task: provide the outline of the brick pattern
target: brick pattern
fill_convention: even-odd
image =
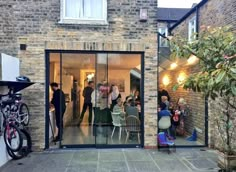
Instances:
[[[200,8],[199,17],[199,26],[205,25],[206,26],[211,26],[213,27],[229,25],[233,27],[232,28],[234,31],[236,28],[236,1],[234,0],[223,0],[225,1],[217,0],[208,0],[208,1],[205,5]],[[220,98],[219,100],[213,101],[210,100],[208,104],[209,104],[209,124],[208,122],[209,128],[208,134],[209,138],[209,146],[212,147],[218,147],[222,143],[222,139],[220,137],[219,132],[216,126],[215,121],[215,114],[218,114],[220,108],[216,108],[215,105],[217,105],[221,102]],[[172,32],[175,35],[179,35],[187,38],[188,28],[188,23],[189,21],[195,13],[194,13],[190,16],[175,28]],[[236,136],[233,136],[233,140],[236,140]]]
[[[31,120],[30,127],[35,150],[44,148],[45,122],[45,49],[82,50],[100,50],[123,51],[145,51],[145,76],[144,80],[145,84],[145,145],[150,146],[156,146],[157,119],[156,115],[157,107],[157,62],[156,58],[157,42],[157,38],[156,34],[157,26],[156,18],[157,4],[157,0],[139,0],[135,1],[125,0],[121,2],[116,0],[108,0],[108,25],[102,26],[63,24],[59,24],[60,14],[60,0],[52,0],[48,1],[42,0],[34,0],[20,1],[10,0],[0,2],[0,10],[3,15],[0,16],[0,46],[0,51],[10,55],[19,57],[21,62],[21,74],[29,76],[36,84],[24,91],[25,99],[30,106],[31,114]],[[148,8],[148,18],[147,22],[139,22],[139,8]],[[27,51],[20,51],[18,45],[22,43],[27,44]]]

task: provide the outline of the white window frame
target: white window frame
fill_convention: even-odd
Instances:
[[[60,0],[60,19],[59,23],[64,24],[83,24],[100,25],[105,25],[109,24],[107,22],[107,0],[103,0],[103,18],[101,19],[82,18],[76,18],[66,17],[66,0]]]
[[[189,42],[193,41],[195,39],[195,35],[193,38],[193,34],[196,33],[197,30],[196,25],[196,16],[194,16],[190,21],[189,19],[188,28],[188,38]],[[192,26],[192,21],[194,23]],[[194,30],[193,32],[191,31]]]
[[[158,46],[163,47],[169,47],[168,42],[168,40],[160,36],[159,40],[160,39],[159,43],[161,44]],[[166,30],[165,31],[164,37],[165,35],[167,38],[168,34],[168,28],[163,26],[164,27],[158,27],[158,31],[161,35],[162,34],[162,30]],[[162,39],[165,39],[165,44],[163,45],[161,45]]]

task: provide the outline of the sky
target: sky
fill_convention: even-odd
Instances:
[[[198,3],[202,0],[158,0],[158,7],[162,7],[177,8],[191,8],[193,3]]]

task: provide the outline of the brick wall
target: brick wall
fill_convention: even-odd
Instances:
[[[208,2],[200,8],[199,15],[199,27],[203,26],[202,25],[215,27],[228,25],[232,26],[234,31],[236,28],[236,1],[234,0],[208,0]],[[208,133],[209,139],[209,146],[213,147],[218,146],[221,141],[218,130],[216,127],[215,120],[215,115],[218,114],[219,109],[214,107],[217,105],[221,102],[222,102],[220,99],[216,101],[209,101],[209,129]],[[188,24],[189,20],[197,13],[194,13],[191,15],[185,20],[175,28],[173,29],[172,33],[175,35],[180,35],[187,38],[188,28]],[[236,140],[236,136],[234,136],[233,140]]]
[[[157,47],[156,33],[157,25],[156,19],[157,1],[153,0],[146,1],[142,0],[133,1],[127,0],[120,1],[114,0],[108,0],[108,25],[103,26],[63,24],[59,24],[60,16],[60,0],[52,0],[48,1],[42,0],[20,0],[18,1],[12,0],[0,2],[0,10],[2,15],[0,15],[0,51],[20,58],[21,62],[21,73],[30,77],[32,81],[37,83],[24,92],[26,101],[30,105],[31,113],[31,121],[30,125],[34,148],[39,149],[44,148],[45,122],[45,49],[82,50],[141,51],[145,51],[145,76],[144,80],[145,84],[145,108],[145,146],[156,146],[157,116],[156,118],[157,104],[157,62],[155,57],[157,53],[156,51]],[[139,8],[148,8],[148,18],[147,22],[139,22]],[[27,44],[27,51],[20,51],[18,45],[22,43]]]

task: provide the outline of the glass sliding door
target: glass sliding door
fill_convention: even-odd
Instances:
[[[142,128],[143,122],[143,92],[142,84],[143,80],[142,75],[141,64],[142,54],[115,53],[75,52],[59,52],[57,53],[49,53],[50,62],[49,83],[57,83],[59,88],[62,92],[58,99],[60,103],[60,123],[57,127],[57,122],[55,109],[50,108],[50,126],[48,126],[50,133],[50,142],[53,139],[51,130],[55,135],[61,131],[62,139],[55,145],[61,147],[137,147],[141,146],[141,141],[143,137],[143,132]],[[54,92],[50,91],[49,98],[51,100]],[[58,129],[59,125],[62,127]],[[63,108],[64,104],[66,108]],[[55,146],[51,143],[53,147]]]
[[[92,110],[91,95],[93,91],[94,87],[95,77],[94,79],[95,71],[95,54],[89,53],[85,54],[79,53],[62,53],[62,60],[61,58],[62,64],[61,70],[62,76],[61,75],[62,83],[62,89],[65,93],[66,105],[66,110],[63,117],[64,125],[64,131],[63,136],[62,145],[93,145],[95,142],[95,138],[93,137],[92,122],[93,113]]]
[[[142,89],[141,84],[141,54],[130,54],[108,53],[97,53],[96,74],[96,82],[98,90],[96,95],[97,99],[97,110],[95,114],[96,124],[96,146],[99,147],[126,145],[130,145],[139,146],[141,143],[140,139],[142,131],[141,130],[142,119],[141,98],[141,93]],[[135,83],[132,79],[135,79]]]
[[[112,124],[112,122],[109,104],[109,97],[110,87],[108,81],[108,72],[107,53],[100,53],[96,54],[96,85],[95,102],[94,121],[95,143],[97,147],[103,146],[108,144],[108,133],[110,132],[110,128]]]
[[[141,93],[142,89],[141,84],[142,79],[141,76],[141,54],[122,54],[116,53],[114,54],[108,54],[108,80],[111,86],[110,101],[110,106],[113,123],[112,128],[111,126],[112,131],[109,135],[108,145],[134,145],[139,146],[141,143],[141,122],[142,124]],[[131,78],[135,78],[137,82],[133,82]]]

